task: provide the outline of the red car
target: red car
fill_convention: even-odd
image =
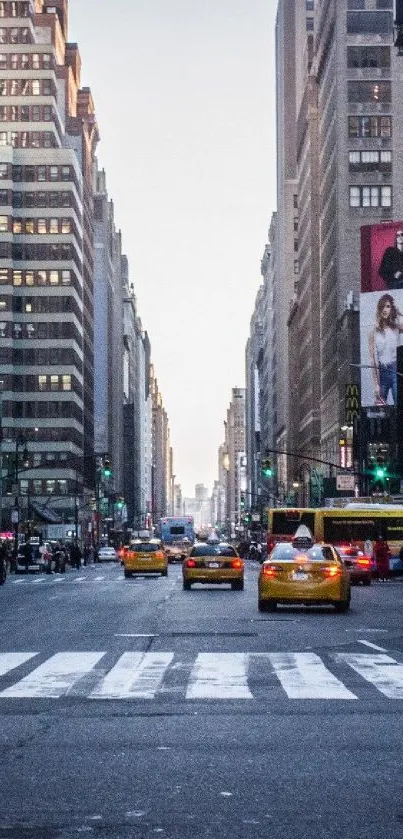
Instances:
[[[372,566],[371,557],[364,554],[362,550],[356,546],[352,545],[344,545],[340,546],[334,546],[349,573],[351,585],[361,583],[367,587],[371,584],[372,576]]]

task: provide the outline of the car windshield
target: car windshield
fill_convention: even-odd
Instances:
[[[197,546],[192,549],[190,556],[194,557],[219,555],[220,556],[227,556],[232,557],[237,555],[235,549],[231,545],[219,544],[206,544],[202,544]]]
[[[149,553],[154,552],[159,549],[159,545],[155,543],[147,542],[138,542],[140,543],[135,543],[131,545],[131,549],[136,552]]]
[[[306,550],[302,550],[295,548],[290,544],[278,544],[274,549],[270,556],[270,561],[294,562],[303,561],[313,562],[334,561],[334,556],[330,546],[317,545]]]

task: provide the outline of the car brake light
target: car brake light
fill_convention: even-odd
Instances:
[[[269,539],[267,543],[267,548],[269,554],[273,549],[275,546],[276,542],[272,539]]]
[[[275,567],[276,566],[263,564],[262,569],[263,576],[272,577],[276,576],[277,572],[277,568]]]
[[[231,567],[234,569],[240,569],[243,567],[243,563],[241,559],[237,558],[238,559],[233,559],[231,562]]]
[[[186,567],[191,568],[197,567],[196,566],[196,561],[193,559],[187,559],[185,563]]]
[[[361,557],[357,559],[357,564],[363,567],[369,567],[371,563],[370,559],[367,557]]]
[[[331,578],[336,577],[341,575],[341,573],[342,569],[337,565],[332,565],[330,566],[325,566],[323,569],[324,576],[327,577]]]

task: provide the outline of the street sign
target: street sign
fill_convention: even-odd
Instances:
[[[259,522],[260,520],[260,513],[252,513],[252,521]]]
[[[336,484],[337,490],[354,491],[355,487],[355,476],[351,474],[338,474],[336,477]]]

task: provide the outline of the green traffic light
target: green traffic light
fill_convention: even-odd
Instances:
[[[375,477],[379,479],[383,479],[386,475],[386,471],[384,467],[377,467],[375,471]]]

